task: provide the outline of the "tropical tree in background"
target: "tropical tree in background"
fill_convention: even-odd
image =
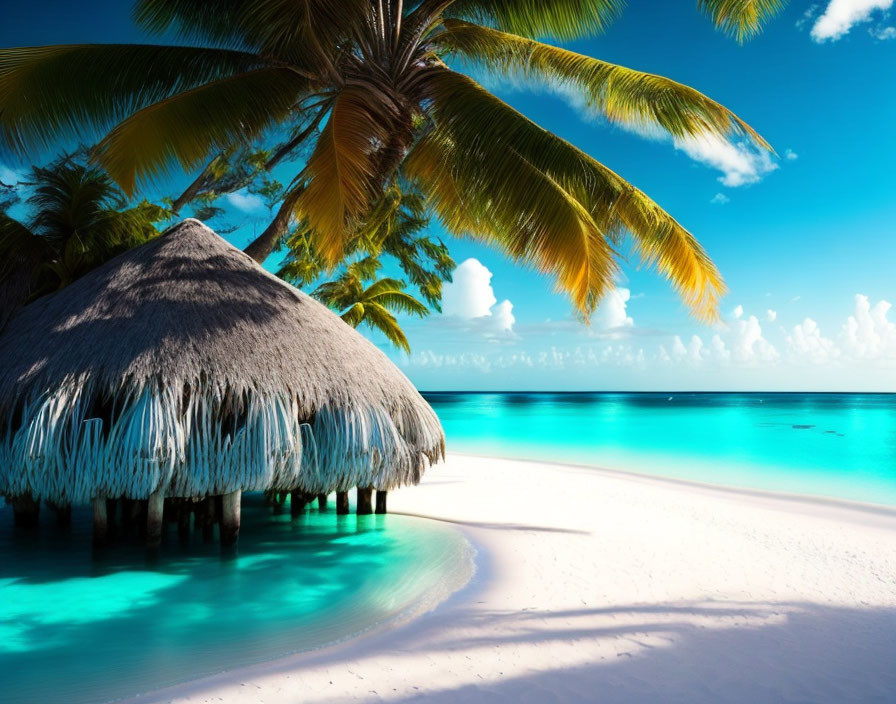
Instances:
[[[332,280],[323,282],[311,294],[339,313],[344,321],[356,328],[363,323],[383,333],[390,342],[406,352],[410,351],[409,343],[393,313],[404,313],[422,317],[429,314],[430,308],[441,311],[441,289],[444,281],[450,280],[455,264],[443,242],[418,233],[429,225],[422,197],[418,192],[403,193],[397,185],[389,189],[355,230],[346,247],[345,254],[349,261]],[[288,254],[277,275],[298,286],[307,288],[333,272],[316,250],[307,229],[297,229],[288,238]],[[409,283],[394,277],[379,278],[384,258],[400,269],[425,300],[425,304],[406,291]]]
[[[375,258],[365,257],[346,266],[345,270],[335,279],[321,284],[311,295],[339,313],[343,321],[356,328],[363,324],[383,333],[392,344],[406,352],[410,351],[409,343],[394,314],[398,312],[423,317],[429,313],[427,307],[420,301],[405,291],[406,284],[401,280],[389,277],[377,279],[381,264]]]
[[[455,264],[444,242],[421,232],[428,229],[430,220],[426,212],[424,197],[418,192],[404,190],[396,183],[382,195],[366,217],[354,228],[345,245],[343,255],[350,261],[362,256],[381,264],[383,259],[390,260],[401,269],[409,284],[415,287],[431,308],[441,311],[441,291],[443,282],[450,281]],[[332,268],[316,248],[312,234],[307,226],[299,224],[287,237],[287,255],[277,274],[300,288],[313,284],[331,272]]]
[[[16,202],[11,197],[0,214],[0,326],[17,309],[29,300],[65,287],[81,276],[117,255],[158,235],[154,223],[165,216],[163,210],[146,202],[131,206],[120,189],[100,168],[86,165],[78,156],[64,156],[45,167],[32,167],[30,174],[15,190],[24,189],[29,194],[25,201],[33,215],[23,223],[10,216],[7,209]]]
[[[551,276],[586,317],[615,282],[626,234],[640,259],[665,274],[695,313],[713,318],[724,287],[721,276],[696,239],[654,201],[597,160],[527,119],[456,67],[474,64],[488,73],[563,85],[612,122],[663,130],[674,136],[742,137],[768,145],[731,111],[693,89],[663,77],[621,67],[544,43],[589,37],[603,31],[622,9],[622,0],[237,0],[210,7],[204,0],[139,0],[135,16],[140,27],[159,35],[173,35],[190,46],[134,45],[78,45],[0,50],[0,146],[21,155],[68,138],[103,134],[92,155],[127,192],[176,168],[199,173],[193,195],[214,190],[231,172],[223,163],[273,133],[285,138],[256,160],[256,173],[295,155],[299,160],[270,225],[245,251],[263,262],[295,223],[326,267],[337,264],[384,192],[396,182],[426,194],[426,204],[450,233],[495,245],[513,258]],[[754,32],[783,5],[782,0],[697,0],[718,27],[742,40]]]

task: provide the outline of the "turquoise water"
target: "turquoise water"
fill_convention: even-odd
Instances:
[[[449,451],[496,456],[570,462],[732,486],[817,495],[882,504],[896,504],[896,395],[872,394],[762,394],[598,393],[594,394],[518,393],[425,393],[444,424]]]
[[[239,556],[223,560],[216,545],[203,545],[198,535],[190,546],[179,546],[175,534],[170,535],[158,561],[149,563],[141,550],[125,543],[94,554],[90,548],[90,521],[86,512],[76,513],[71,535],[54,529],[52,516],[45,516],[39,533],[27,534],[13,529],[10,509],[0,509],[0,670],[3,680],[0,701],[21,703],[100,702],[144,692],[227,669],[337,642],[446,596],[470,574],[470,546],[455,531],[404,516],[338,516],[313,510],[294,521],[287,515],[271,515],[256,495],[244,497]]]

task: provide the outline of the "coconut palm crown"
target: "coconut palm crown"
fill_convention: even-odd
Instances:
[[[544,43],[589,37],[603,30],[620,12],[623,0],[232,0],[211,4],[204,0],[138,0],[134,16],[141,27],[156,34],[175,35],[182,45],[72,45],[0,50],[0,148],[20,154],[92,131],[102,135],[93,156],[127,192],[177,167],[196,173],[220,154],[277,130],[290,136],[274,157],[308,150],[269,228],[245,251],[262,262],[283,237],[291,221],[302,221],[326,262],[338,263],[353,232],[386,187],[399,177],[413,183],[450,233],[494,244],[515,259],[552,277],[586,317],[619,277],[619,253],[627,235],[640,260],[665,274],[696,314],[713,318],[725,284],[697,239],[651,199],[605,165],[526,118],[455,67],[474,64],[497,76],[554,82],[580,94],[588,106],[612,122],[662,130],[674,136],[740,136],[768,146],[744,121],[700,92],[666,78],[621,67]],[[744,40],[781,7],[783,0],[697,0],[719,28]]]
[[[405,290],[405,281],[391,277],[377,278],[381,265],[375,258],[369,256],[350,263],[339,276],[318,286],[311,295],[339,313],[343,321],[356,328],[363,324],[380,331],[394,346],[410,353],[410,343],[392,312],[399,312],[424,318],[429,312],[425,305]],[[375,279],[372,284],[366,283]]]

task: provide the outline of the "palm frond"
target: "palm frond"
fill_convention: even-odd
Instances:
[[[194,169],[209,158],[210,154],[238,143],[248,143],[266,128],[285,118],[308,85],[306,80],[285,68],[264,68],[221,79],[176,95],[139,110],[112,130],[96,148],[96,158],[129,195],[133,192],[137,181],[166,174],[176,162],[186,171]]]
[[[758,34],[766,22],[778,14],[786,4],[786,0],[698,0],[698,5],[700,9],[711,17],[716,27],[727,34],[742,42]]]
[[[263,60],[249,53],[208,48],[146,45],[72,45],[0,49],[0,148],[22,155],[35,148],[47,148],[64,139],[88,141],[140,108],[210,81],[256,69],[266,64]]]
[[[154,34],[172,33],[185,41],[200,41],[219,46],[243,47],[261,54],[310,66],[322,58],[318,52],[335,51],[338,42],[351,35],[364,20],[369,6],[367,0],[232,0],[216,4],[212,12],[204,0],[138,0],[134,15],[139,26]]]
[[[406,336],[395,317],[384,307],[376,303],[370,302],[364,304],[364,308],[363,323],[374,329],[378,330],[383,333],[392,344],[408,353],[410,352],[410,346]]]
[[[445,12],[446,17],[465,19],[526,37],[565,40],[591,36],[603,32],[618,16],[624,6],[624,0],[552,0],[548,3],[541,0],[456,0]]]
[[[377,170],[373,157],[376,148],[386,137],[386,118],[378,99],[362,88],[346,87],[339,94],[334,103],[329,119],[303,172],[303,178],[307,179],[307,187],[297,201],[295,210],[298,218],[307,220],[310,240],[327,263],[334,264],[340,260],[353,229],[367,212],[378,185],[376,181]]]
[[[695,136],[708,133],[725,136],[732,132],[748,136],[764,147],[769,146],[750,126],[725,107],[692,88],[664,77],[630,69],[536,41],[457,20],[444,20],[445,32],[439,40],[457,54],[479,61],[490,71],[499,70],[506,74],[517,75],[529,80],[547,80],[582,94],[588,107],[604,115],[612,122],[645,127],[657,126],[676,136]]]
[[[345,273],[342,278],[353,278],[359,281],[365,281],[373,279],[377,274],[381,268],[381,263],[376,257],[368,255],[350,263],[347,268]]]
[[[366,308],[364,303],[356,302],[343,312],[341,315],[342,320],[353,327],[356,327],[364,320]]]
[[[421,302],[411,295],[403,291],[392,288],[383,287],[385,289],[374,292],[367,290],[364,295],[365,300],[376,303],[391,311],[403,313],[420,317],[426,317],[429,313],[429,309]]]
[[[567,292],[580,312],[587,316],[615,282],[617,246],[626,232],[631,235],[643,260],[667,276],[693,311],[704,318],[714,318],[724,286],[718,271],[694,237],[646,195],[588,155],[530,121],[466,76],[445,70],[433,75],[431,83],[434,129],[417,144],[408,159],[407,172],[420,182],[446,227],[455,234],[481,237],[504,249],[511,256],[553,276],[561,289]]]

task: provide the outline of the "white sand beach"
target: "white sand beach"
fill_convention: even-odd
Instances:
[[[333,648],[294,656],[140,698],[141,702],[365,702],[369,701],[500,702],[896,702],[896,509],[704,487],[683,482],[564,466],[456,455],[428,473],[421,486],[390,494],[390,510],[453,523],[477,547],[477,571],[471,582],[433,610],[401,626],[383,629]]]

